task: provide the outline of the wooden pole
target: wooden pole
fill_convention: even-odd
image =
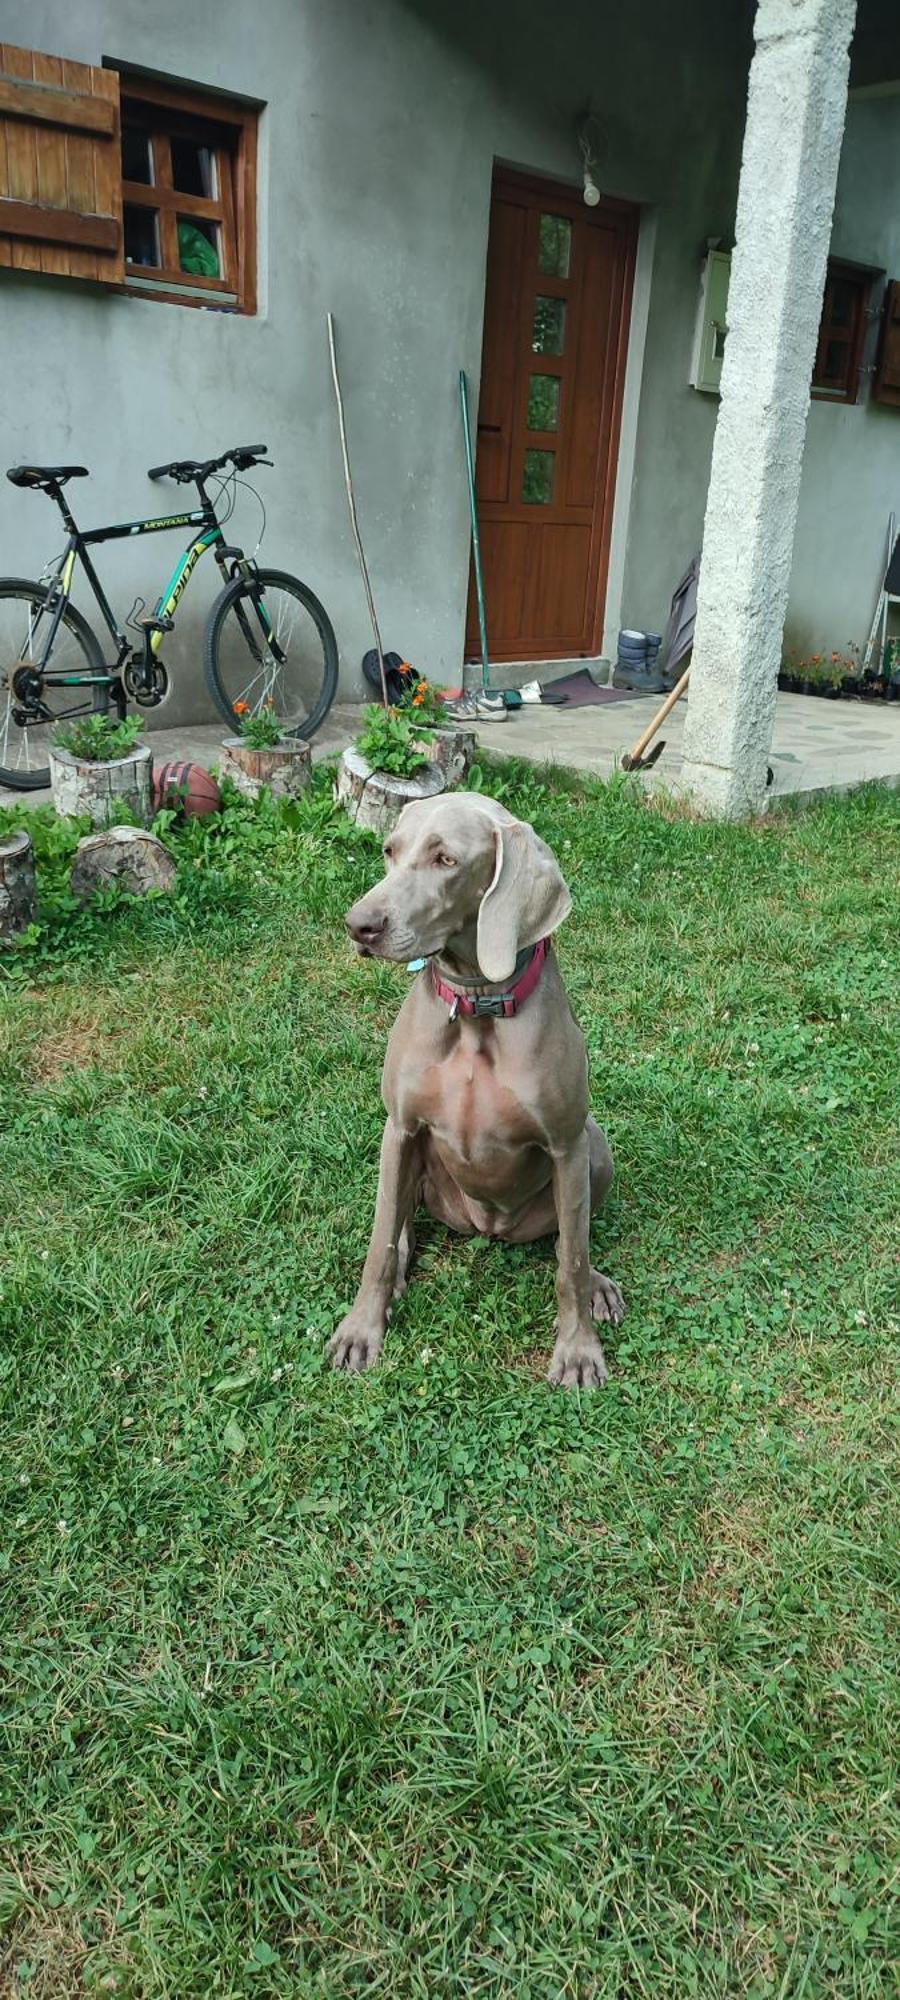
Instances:
[[[352,529],[365,590],[378,658],[383,702],[386,708],[390,706],[387,688],[383,645],[357,517],[347,441],[343,402],[337,365],[334,318],[329,310],[327,318],[330,357],[336,400],[347,496]]]

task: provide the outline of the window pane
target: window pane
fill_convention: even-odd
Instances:
[[[561,355],[564,349],[566,305],[564,300],[538,294],[535,303],[532,343],[532,350],[537,354]]]
[[[144,266],[160,267],[158,215],[155,210],[125,203],[123,213],[125,258],[128,263]]]
[[[818,379],[821,384],[829,387],[844,389],[847,385],[850,353],[848,343],[838,340],[827,340],[822,369]]]
[[[530,430],[550,431],[558,429],[560,397],[560,379],[554,376],[537,374],[530,377],[527,417],[527,425]]]
[[[170,140],[173,184],[175,191],[212,199],[216,197],[215,174],[215,156],[211,149],[191,139],[172,135]]]
[[[529,504],[548,504],[552,503],[556,453],[552,451],[528,449],[525,454],[522,500]]]
[[[539,225],[538,267],[542,273],[563,279],[569,277],[572,225],[567,219],[551,214],[541,214]]]
[[[133,126],[123,125],[122,134],[122,176],[124,180],[146,185],[153,185],[153,168],[151,142],[149,134]]]
[[[178,217],[179,262],[181,270],[186,273],[218,278],[222,276],[219,248],[219,229],[217,224],[194,217]]]
[[[829,285],[830,298],[826,302],[826,313],[831,325],[838,328],[848,328],[852,325],[857,294],[857,289],[851,281],[832,278]]]

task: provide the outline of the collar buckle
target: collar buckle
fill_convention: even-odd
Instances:
[[[515,1009],[515,1000],[513,995],[509,993],[500,993],[475,996],[473,1003],[473,1012],[476,1017],[504,1018],[510,1001]]]

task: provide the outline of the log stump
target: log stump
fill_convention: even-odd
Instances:
[[[223,742],[219,774],[221,778],[228,778],[245,797],[257,800],[266,788],[277,798],[296,798],[310,782],[312,766],[311,749],[307,742],[298,738],[287,738],[277,745],[261,749],[252,748],[239,736],[232,736]]]
[[[97,828],[109,827],[121,818],[124,807],[141,825],[149,825],[153,817],[152,796],[152,752],[148,745],[138,745],[124,757],[102,762],[80,759],[56,745],[49,752],[52,794],[56,811],[63,817],[88,817]]]
[[[474,731],[465,727],[436,727],[423,733],[421,737],[414,740],[414,748],[425,756],[443,772],[447,790],[455,788],[463,783],[473,764],[477,747],[477,738]]]
[[[0,839],[0,949],[15,943],[34,919],[36,910],[36,886],[33,850],[29,835],[24,830]]]
[[[336,796],[356,824],[383,835],[392,831],[405,806],[413,801],[436,796],[445,789],[444,773],[432,762],[413,777],[399,777],[375,769],[359,751],[351,747],[343,752],[339,765],[336,784]]]
[[[100,891],[115,885],[136,896],[146,895],[153,891],[169,891],[174,888],[177,872],[176,863],[162,841],[145,829],[126,825],[111,828],[83,838],[78,845],[71,878],[72,893],[83,901],[88,901]]]

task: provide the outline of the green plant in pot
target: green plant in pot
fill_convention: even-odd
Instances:
[[[67,724],[61,724],[54,730],[53,742],[80,762],[100,763],[117,761],[130,755],[134,749],[141,731],[141,718],[129,717],[118,720],[106,714],[92,713]]]
[[[414,777],[427,767],[428,759],[415,745],[415,739],[421,734],[422,724],[411,710],[371,705],[366,709],[362,728],[356,740],[356,748],[373,769],[401,779]]]
[[[276,748],[282,741],[282,728],[273,704],[270,699],[259,709],[250,714],[248,703],[240,701],[235,703],[234,708],[242,740],[250,748],[259,750]]]

